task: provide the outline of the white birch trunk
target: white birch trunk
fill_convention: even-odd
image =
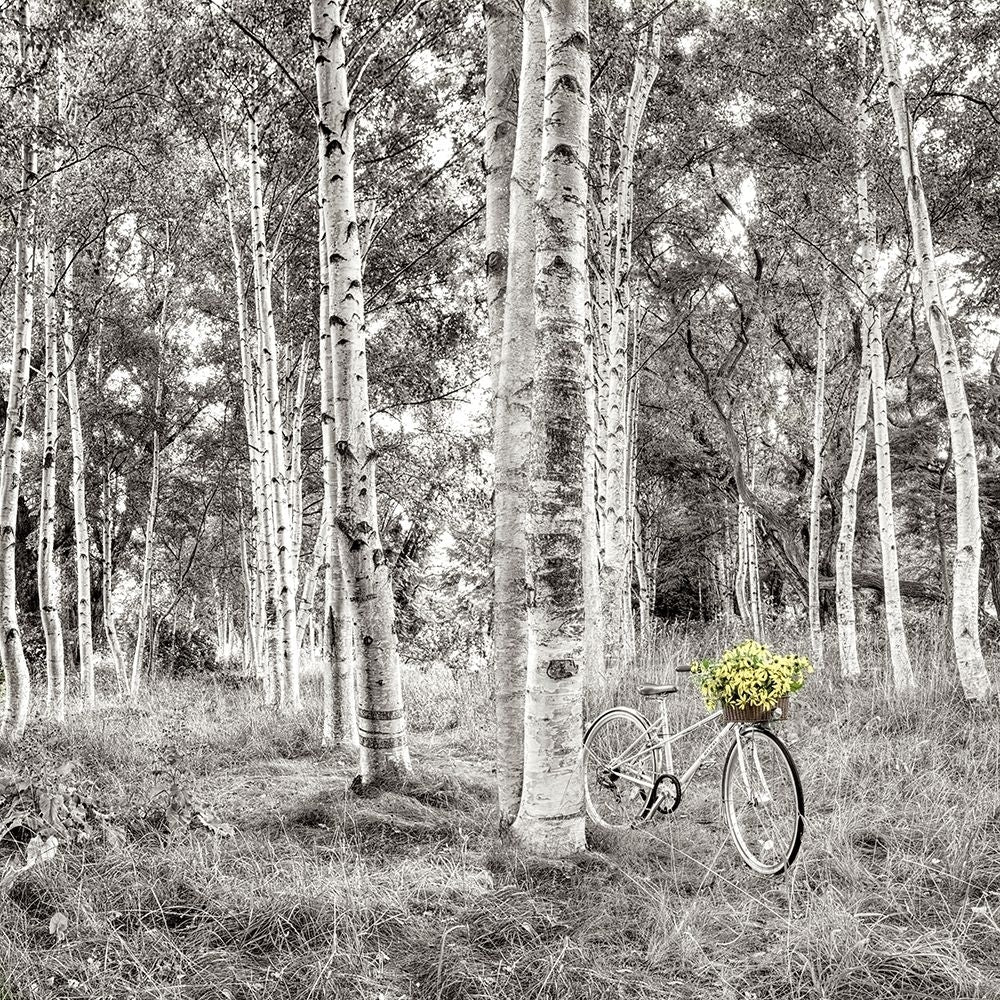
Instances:
[[[652,88],[659,71],[661,27],[658,15],[650,27],[638,54],[626,106],[618,167],[613,222],[613,251],[611,281],[611,312],[607,346],[608,364],[606,408],[603,422],[606,428],[603,555],[601,583],[604,627],[605,667],[611,678],[622,676],[630,647],[634,647],[634,628],[631,624],[631,582],[628,566],[631,550],[629,526],[629,486],[626,470],[629,460],[631,430],[628,409],[629,385],[628,376],[629,320],[632,310],[631,265],[632,224],[634,205],[634,162],[640,127]],[[628,633],[630,626],[633,632],[631,645]]]
[[[545,86],[536,232],[535,302],[536,368],[532,398],[531,499],[529,529],[529,651],[524,723],[524,774],[520,807],[511,831],[514,841],[533,853],[555,857],[575,853],[585,846],[582,761],[583,707],[582,659],[584,631],[581,563],[583,551],[583,464],[586,409],[585,333],[588,302],[587,239],[587,173],[589,157],[590,80],[589,29],[586,0],[547,0],[541,5],[546,48]]]
[[[353,621],[347,605],[344,577],[335,522],[339,486],[337,456],[337,432],[333,409],[336,392],[333,334],[329,304],[329,265],[323,212],[321,207],[319,222],[320,289],[320,333],[319,340],[320,368],[324,530],[321,537],[324,575],[322,676],[323,680],[323,745],[346,744],[359,746],[355,696],[355,666],[353,660]],[[325,181],[325,160],[319,157],[319,172]],[[321,197],[326,185],[321,184]]]
[[[976,445],[958,350],[940,284],[929,214],[921,178],[917,142],[914,135],[887,0],[876,0],[877,25],[890,105],[892,109],[916,261],[920,276],[924,311],[936,353],[948,419],[955,473],[957,538],[952,581],[952,631],[960,677],[967,699],[984,700],[991,696],[992,685],[985,665],[979,637],[979,582],[982,542]]]
[[[112,550],[112,508],[110,474],[106,469],[102,492],[102,615],[107,643],[114,667],[117,687],[120,695],[127,695],[129,688],[129,680],[125,658],[111,604],[113,577]]]
[[[262,410],[260,404],[260,392],[254,368],[250,329],[246,308],[246,297],[241,246],[238,236],[233,194],[231,142],[224,121],[222,125],[223,141],[224,196],[233,257],[245,432],[247,441],[249,482],[255,538],[256,586],[248,589],[248,613],[254,617],[254,645],[261,671],[264,702],[269,705],[277,703],[280,686],[276,677],[277,667],[268,645],[267,594],[279,595],[277,548],[271,525],[273,506],[270,477],[265,473],[265,458],[269,453],[262,429]],[[250,602],[250,593],[255,593],[256,599]]]
[[[136,630],[129,685],[129,696],[132,701],[137,701],[141,686],[143,667],[147,660],[146,649],[148,627],[152,612],[152,581],[155,528],[159,497],[160,452],[159,423],[162,400],[162,332],[166,301],[165,295],[161,315],[160,359],[157,367],[153,414],[154,418],[149,498],[145,528],[143,562]]]
[[[341,560],[353,614],[359,654],[358,719],[362,782],[396,778],[410,767],[390,567],[382,548],[378,525],[375,453],[371,437],[361,252],[354,189],[355,113],[350,104],[341,4],[336,0],[312,0],[313,41],[319,103],[319,147],[325,163],[319,179],[328,257],[329,315],[335,376],[334,416],[339,494],[335,522]]]
[[[267,438],[273,488],[278,589],[275,595],[277,617],[280,621],[280,635],[284,679],[288,707],[297,712],[302,708],[300,688],[300,651],[298,645],[296,602],[298,589],[294,561],[293,517],[289,487],[278,369],[278,351],[271,297],[271,264],[268,252],[263,210],[257,125],[252,114],[247,123],[250,168],[249,175],[254,252],[255,294],[263,355],[262,376],[264,399],[264,428]]]
[[[28,66],[32,39],[27,0],[20,0],[17,58],[28,82],[27,101],[33,125],[26,130],[22,146],[21,183],[22,190],[15,227],[14,293],[15,301],[11,363],[0,475],[0,642],[5,678],[5,709],[0,731],[0,738],[14,744],[23,736],[28,716],[30,697],[30,680],[19,628],[16,595],[16,546],[17,520],[34,314],[36,198],[35,188],[38,171],[37,132],[39,117],[39,97],[32,69]]]
[[[46,647],[47,708],[57,721],[65,721],[65,660],[62,625],[59,611],[60,589],[54,553],[56,510],[57,457],[59,432],[59,351],[55,289],[55,273],[54,252],[47,243],[43,252],[44,290],[45,295],[44,318],[45,351],[44,360],[45,392],[37,570],[40,614]]]
[[[64,264],[63,323],[63,348],[66,370],[66,395],[69,418],[72,459],[71,491],[73,503],[76,575],[76,602],[79,667],[82,701],[85,707],[92,710],[96,707],[96,687],[92,616],[91,542],[86,499],[86,461],[78,386],[78,372],[80,364],[74,343],[73,256],[72,250],[66,247]]]
[[[526,0],[524,11],[517,126],[510,188],[509,253],[505,312],[499,364],[494,431],[495,476],[494,499],[493,631],[496,684],[497,753],[496,764],[501,827],[505,829],[515,820],[521,796],[524,760],[524,695],[528,668],[527,555],[528,480],[530,463],[532,387],[534,375],[535,313],[534,301],[536,204],[540,164],[545,67],[545,43],[538,0]]]
[[[508,235],[510,215],[510,190],[518,112],[518,88],[521,59],[522,18],[517,0],[485,0],[486,49],[484,169],[486,188],[485,238],[486,301],[489,331],[492,389],[495,398],[498,388],[508,274]]]
[[[821,619],[820,596],[820,577],[821,519],[826,371],[827,335],[830,307],[829,290],[824,290],[817,334],[816,357],[816,374],[812,431],[813,461],[809,516],[808,610],[813,663],[816,668],[824,666],[824,642]]]
[[[853,678],[859,677],[861,673],[857,641],[856,614],[853,580],[853,566],[859,486],[867,447],[871,386],[867,338],[862,330],[862,354],[858,377],[858,388],[854,411],[851,455],[842,488],[840,528],[836,551],[836,597],[838,637],[841,670],[844,677]]]

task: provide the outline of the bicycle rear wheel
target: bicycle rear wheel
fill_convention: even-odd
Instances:
[[[642,714],[632,709],[619,707],[607,711],[597,718],[585,734],[584,749],[585,799],[588,817],[594,825],[604,830],[621,831],[636,827],[646,818],[657,773],[657,751],[649,736],[649,723]]]
[[[786,871],[795,860],[800,847],[804,829],[804,797],[798,772],[786,745],[773,732],[757,727],[740,727],[725,761],[722,784],[723,811],[734,843],[744,862],[758,874],[773,876]]]

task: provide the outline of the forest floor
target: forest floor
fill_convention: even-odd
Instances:
[[[1000,733],[995,708],[970,710],[941,671],[928,672],[936,654],[929,644],[918,667],[926,684],[921,694],[900,698],[870,684],[846,688],[827,671],[813,677],[783,728],[804,778],[808,819],[803,851],[789,875],[763,880],[741,866],[720,819],[717,766],[672,818],[559,864],[530,860],[501,845],[497,836],[487,684],[475,676],[456,681],[448,671],[410,672],[407,680],[415,776],[401,791],[359,795],[350,789],[357,767],[350,754],[320,749],[317,713],[282,718],[256,704],[256,692],[190,682],[157,685],[136,710],[109,705],[90,718],[76,713],[65,727],[37,726],[12,761],[18,780],[3,779],[4,826],[16,814],[59,842],[54,854],[0,886],[0,1000],[51,998],[434,998],[710,998],[720,1000],[975,998],[1000,997]],[[651,677],[666,678],[698,645],[670,641],[643,665]],[[693,719],[700,706],[692,691],[678,696],[679,716]],[[25,856],[25,845],[7,843],[8,865]]]

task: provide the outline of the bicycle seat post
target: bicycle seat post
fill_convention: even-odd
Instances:
[[[657,698],[660,708],[660,717],[658,726],[662,748],[661,757],[663,769],[666,773],[673,774],[674,771],[669,714],[667,709],[668,695],[664,694]]]

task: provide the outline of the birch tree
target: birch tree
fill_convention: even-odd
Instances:
[[[584,847],[584,814],[582,772],[582,708],[583,600],[581,567],[583,543],[583,455],[586,418],[584,352],[588,294],[587,251],[587,173],[589,157],[590,79],[588,6],[586,0],[543,0],[541,7],[545,42],[544,101],[536,227],[535,296],[535,376],[532,395],[532,438],[530,471],[528,672],[525,701],[523,788],[519,810],[511,831],[515,841],[531,851],[548,855],[566,855]]]
[[[278,350],[271,296],[271,269],[264,218],[258,131],[255,117],[251,114],[246,122],[249,153],[249,175],[254,256],[255,298],[260,339],[262,366],[263,421],[273,494],[274,528],[277,551],[278,578],[280,585],[275,601],[281,621],[280,636],[284,679],[290,708],[295,712],[302,708],[300,689],[300,651],[298,646],[296,601],[298,587],[295,572],[293,522],[278,369]]]
[[[856,182],[858,220],[861,237],[860,252],[860,283],[864,298],[863,313],[864,335],[867,339],[871,388],[877,483],[877,503],[884,586],[885,614],[893,681],[897,691],[913,688],[914,680],[903,620],[899,578],[897,543],[890,450],[883,333],[874,259],[876,244],[875,221],[869,198],[867,166],[867,101],[862,100],[859,109],[859,158]]]
[[[511,170],[509,202],[509,251],[501,346],[499,350],[494,435],[493,643],[496,668],[497,774],[501,825],[513,823],[520,802],[524,761],[524,696],[528,665],[527,570],[528,490],[532,425],[532,392],[535,364],[535,302],[533,290],[536,266],[535,240],[546,57],[539,0],[527,0],[524,6],[516,133]]]
[[[816,666],[821,667],[824,661],[824,644],[821,619],[820,596],[820,571],[821,515],[824,433],[824,410],[826,377],[827,331],[830,309],[829,292],[824,292],[817,332],[816,359],[816,375],[814,397],[812,438],[813,460],[809,515],[809,539],[808,592],[810,634],[813,659]]]
[[[38,91],[30,61],[32,42],[28,0],[20,0],[17,43],[18,61],[26,80],[26,100],[32,124],[24,133],[21,147],[20,194],[15,225],[14,280],[14,319],[9,382],[0,474],[0,626],[5,685],[5,709],[0,731],[0,737],[13,744],[22,737],[26,726],[30,697],[30,677],[24,653],[18,619],[16,595],[16,536],[33,328],[38,160],[37,137],[40,109]]]
[[[630,557],[632,541],[628,528],[630,521],[630,491],[626,471],[631,450],[629,408],[629,318],[633,315],[632,260],[632,233],[634,209],[634,170],[639,131],[652,88],[659,71],[662,23],[658,15],[649,27],[639,48],[625,108],[613,204],[610,217],[610,262],[604,264],[610,278],[606,341],[597,356],[606,359],[606,377],[601,379],[598,399],[603,403],[599,417],[604,442],[602,503],[601,590],[605,668],[611,677],[620,676],[625,660],[634,646],[634,627],[632,623]]]
[[[66,399],[69,423],[72,464],[70,486],[73,508],[75,555],[77,644],[81,697],[84,706],[92,710],[96,707],[96,690],[92,614],[91,538],[87,512],[86,485],[86,461],[77,374],[83,363],[78,359],[74,336],[75,306],[74,298],[75,286],[74,277],[75,255],[71,246],[65,246],[62,279],[62,342],[65,367]],[[69,103],[64,77],[64,56],[61,50],[58,59],[57,97],[59,118],[65,122],[69,117]]]
[[[354,187],[354,170],[356,117],[348,86],[342,3],[338,0],[312,0],[312,33],[318,97],[318,142],[324,166],[320,173],[322,207],[328,259],[329,326],[332,334],[338,494],[335,525],[357,641],[359,674],[357,711],[362,781],[367,783],[409,771],[410,763],[395,626],[395,612],[389,564],[383,551],[378,525],[375,452],[371,436],[362,265]]]
[[[842,484],[840,525],[835,558],[837,625],[841,672],[846,677],[858,677],[861,673],[858,651],[853,573],[853,564],[857,517],[859,486],[867,447],[871,392],[871,382],[867,336],[862,329],[861,340],[861,358],[853,418],[850,459]]]
[[[980,701],[991,697],[992,685],[985,665],[979,637],[979,584],[982,543],[982,530],[979,503],[979,479],[975,440],[958,349],[941,287],[927,203],[921,178],[917,138],[914,133],[905,85],[901,74],[894,25],[887,0],[875,0],[877,28],[890,105],[892,110],[916,263],[920,276],[924,313],[935,349],[947,413],[956,485],[956,542],[952,588],[952,633],[960,678],[967,698]]]
[[[47,708],[58,721],[65,721],[65,660],[62,625],[59,607],[60,593],[58,573],[54,556],[56,513],[57,456],[59,432],[59,356],[54,249],[47,242],[43,250],[44,324],[44,376],[45,380],[42,459],[37,572],[39,604],[46,649]]]

